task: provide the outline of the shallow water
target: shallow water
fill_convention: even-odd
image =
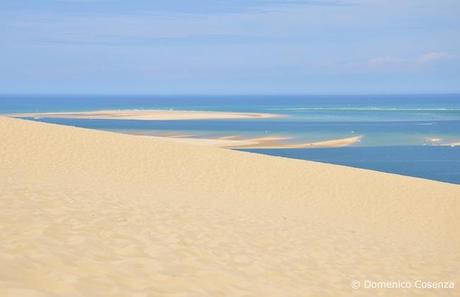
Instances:
[[[459,148],[438,145],[447,145],[460,142],[460,95],[408,95],[374,96],[367,96],[0,96],[0,113],[101,110],[102,109],[147,109],[151,108],[164,109],[223,111],[267,112],[288,115],[284,118],[247,120],[198,120],[176,121],[102,120],[78,119],[41,119],[39,121],[89,128],[130,133],[138,133],[147,134],[167,131],[190,134],[200,137],[208,137],[237,135],[243,137],[251,137],[265,135],[288,136],[299,142],[327,140],[362,135],[362,141],[348,148],[328,149],[300,149],[254,150],[260,153],[273,154],[287,157],[327,162],[446,181],[460,184],[460,159]]]

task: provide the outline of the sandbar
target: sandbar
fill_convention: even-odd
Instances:
[[[173,110],[146,109],[144,110],[108,110],[92,111],[70,112],[57,112],[35,113],[25,113],[11,114],[10,116],[18,117],[45,118],[57,118],[80,119],[105,119],[128,120],[214,120],[225,119],[229,120],[246,119],[257,119],[278,118],[283,116],[278,114],[264,113],[238,112],[205,111]]]
[[[333,148],[350,146],[360,142],[363,136],[356,136],[336,139],[312,142],[292,142],[294,141],[291,137],[281,136],[268,136],[248,138],[242,138],[241,136],[235,135],[221,137],[207,138],[184,134],[176,134],[172,133],[168,135],[163,134],[160,136],[151,136],[157,138],[167,138],[177,142],[186,143],[205,145],[224,148],[239,149],[288,149],[286,148],[294,149],[317,148]]]

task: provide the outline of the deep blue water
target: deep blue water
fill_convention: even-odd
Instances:
[[[392,146],[390,147],[358,147],[336,148],[314,149],[274,149],[270,150],[266,149],[253,149],[245,151],[285,157],[323,162],[381,171],[398,174],[431,179],[436,180],[453,183],[460,183],[460,147],[415,146]]]
[[[460,95],[412,95],[308,96],[169,96],[11,96],[2,95],[0,99],[0,114],[31,112],[76,111],[111,109],[165,109],[264,112],[283,114],[286,118],[249,120],[204,120],[182,121],[134,121],[126,120],[40,119],[40,121],[95,129],[146,134],[164,131],[184,132],[202,137],[237,135],[250,137],[264,135],[278,135],[291,137],[296,141],[318,141],[362,135],[364,139],[352,147],[333,149],[301,149],[255,150],[260,153],[277,155],[286,157],[321,161],[427,178],[460,184],[460,158],[459,147],[439,146],[460,142]]]

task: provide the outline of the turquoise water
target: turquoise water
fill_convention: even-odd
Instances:
[[[371,96],[236,96],[23,96],[0,96],[0,113],[98,110],[103,109],[147,109],[152,108],[186,110],[230,111],[265,112],[283,114],[286,118],[250,120],[204,120],[182,121],[157,121],[42,119],[40,121],[97,129],[134,133],[183,132],[203,137],[231,135],[240,135],[249,137],[264,135],[278,135],[291,137],[296,141],[317,141],[363,135],[362,141],[348,148],[333,149],[269,150],[255,150],[259,153],[272,154],[286,157],[315,160],[433,179],[456,183],[460,183],[460,147],[436,146],[460,142],[460,95],[411,95]]]

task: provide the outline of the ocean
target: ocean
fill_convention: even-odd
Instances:
[[[70,119],[42,118],[37,121],[127,133],[151,134],[162,132],[174,132],[192,134],[198,137],[210,137],[236,135],[247,137],[266,135],[288,136],[298,141],[318,141],[343,138],[360,135],[364,137],[360,142],[344,148],[286,149],[252,149],[247,151],[284,157],[325,162],[412,176],[460,184],[460,146],[454,146],[460,142],[460,95],[349,95],[345,96],[319,95],[297,96],[293,95],[223,96],[184,96],[90,96],[32,96],[4,95],[0,96],[0,114],[35,112],[80,111],[111,109],[160,109],[253,112],[266,112],[286,115],[287,117],[268,119],[159,121],[125,120]]]

